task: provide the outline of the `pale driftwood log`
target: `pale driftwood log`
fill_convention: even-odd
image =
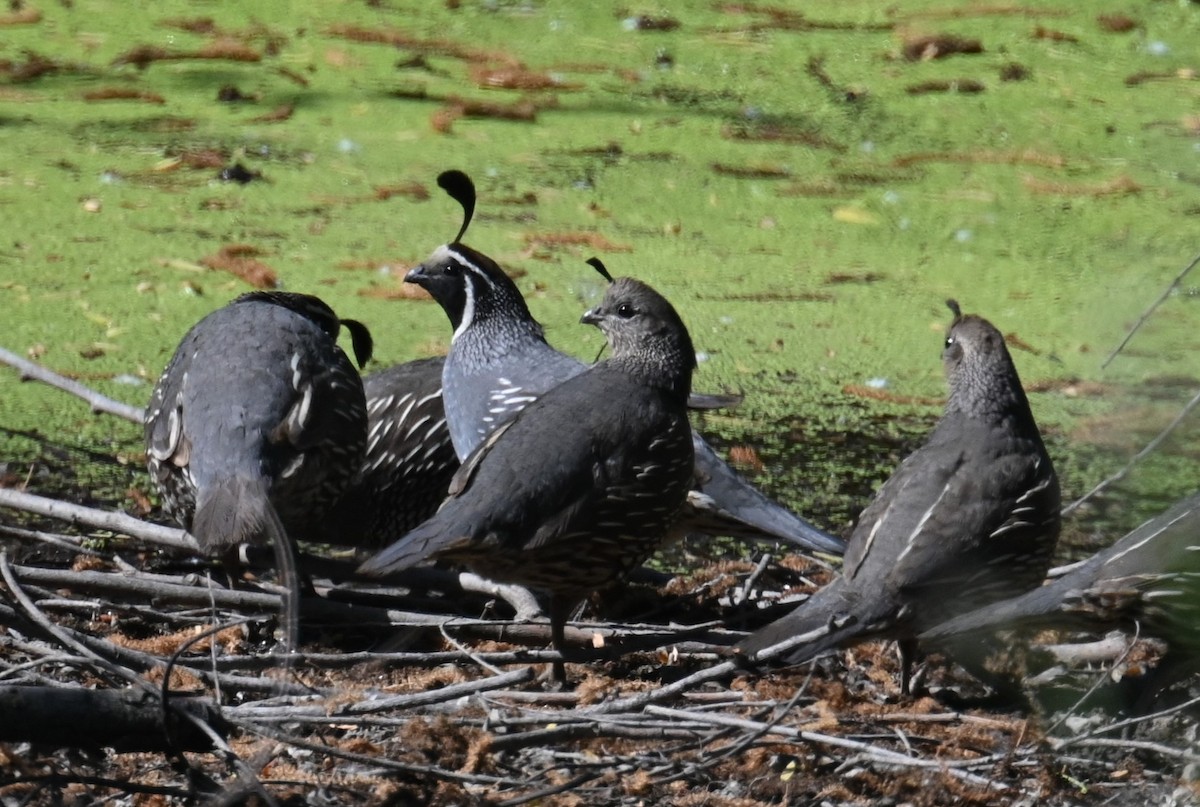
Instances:
[[[1086,664],[1113,663],[1128,653],[1133,641],[1127,634],[1113,631],[1100,640],[1086,642],[1038,645],[1041,649],[1046,651],[1058,662],[1074,666],[1081,666]]]
[[[0,348],[0,362],[18,369],[22,381],[35,380],[64,391],[81,399],[89,404],[93,412],[110,414],[140,425],[143,423],[144,409],[116,401],[80,383],[59,374],[3,348]]]
[[[178,713],[184,712],[224,733],[228,727],[208,702],[199,698],[171,697],[164,711],[162,700],[146,692],[135,689],[104,690],[34,686],[0,686],[0,741],[36,743],[56,747],[109,747],[119,751],[155,751],[208,750],[212,748],[211,739]]]

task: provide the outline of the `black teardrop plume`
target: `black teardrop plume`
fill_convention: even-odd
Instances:
[[[453,243],[459,243],[468,228],[474,213],[476,202],[476,193],[474,184],[468,175],[458,169],[452,169],[441,173],[437,178],[437,183],[443,190],[463,207],[464,215],[461,227]]]
[[[958,302],[954,299],[949,299],[945,301],[947,306],[952,312],[956,320],[961,319],[962,317],[961,309]]]
[[[598,257],[592,257],[587,259],[586,263],[593,267],[595,270],[611,284],[615,281],[612,276],[603,263]]]

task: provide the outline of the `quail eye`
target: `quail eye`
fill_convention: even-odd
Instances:
[[[957,342],[953,336],[948,336],[945,341],[945,348],[949,348]]]
[[[460,273],[460,268],[458,264],[453,262],[448,262],[444,268],[444,273],[449,276],[456,276]]]
[[[617,308],[616,312],[619,317],[626,319],[633,317],[635,313],[634,307],[628,303],[622,303]]]

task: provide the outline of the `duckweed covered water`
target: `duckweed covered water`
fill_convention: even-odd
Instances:
[[[766,486],[822,523],[841,528],[936,417],[943,388],[938,357],[950,296],[1006,332],[1069,495],[1078,495],[1123,463],[1199,389],[1193,321],[1200,275],[1187,279],[1122,356],[1102,371],[1101,359],[1200,246],[1200,5],[1184,2],[999,5],[923,2],[780,6],[694,2],[661,7],[553,2],[156,4],[150,12],[122,3],[82,0],[70,4],[18,5],[0,18],[0,205],[7,235],[0,251],[1,344],[139,405],[187,327],[251,285],[228,270],[272,271],[283,288],[321,294],[341,313],[372,325],[379,366],[445,350],[450,329],[434,303],[408,298],[402,272],[456,232],[459,210],[432,181],[446,167],[466,169],[480,185],[480,213],[466,240],[513,271],[555,344],[590,360],[601,338],[575,323],[603,286],[582,260],[598,253],[616,274],[631,273],[660,287],[683,312],[703,357],[697,387],[744,391],[747,402],[735,412],[705,415],[702,426],[737,447]],[[0,373],[0,453],[15,484],[50,442],[137,457],[138,429],[89,414],[81,403]],[[1196,486],[1196,425],[1189,424],[1091,513],[1079,530],[1126,529]],[[245,183],[218,179],[240,165]]]

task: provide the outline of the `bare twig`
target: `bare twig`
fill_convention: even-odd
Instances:
[[[13,352],[0,347],[0,363],[6,364],[18,370],[22,381],[35,380],[69,393],[89,403],[93,412],[113,415],[140,425],[143,423],[144,409],[116,401],[80,383],[52,371],[40,365],[22,358]]]
[[[964,781],[998,790],[1009,790],[1007,786],[960,769],[967,765],[991,764],[989,759],[962,761],[930,760],[912,757],[852,739],[806,731],[784,726],[766,724],[730,716],[694,712],[653,705],[648,705],[646,711],[655,714],[711,723],[715,725],[734,727],[749,731],[776,734],[796,740],[856,751],[870,760],[894,766],[941,769]]]
[[[73,524],[114,531],[154,544],[195,554],[200,551],[192,538],[183,530],[152,524],[122,513],[104,511],[5,488],[0,488],[0,506],[20,510],[66,521]]]
[[[1200,403],[1200,392],[1197,393],[1165,428],[1121,468],[1115,473],[1102,481],[1082,496],[1062,509],[1062,514],[1066,515],[1072,512],[1085,502],[1108,487],[1124,478],[1135,465],[1155,450],[1180,424]]]
[[[1152,314],[1171,294],[1179,285],[1185,277],[1200,261],[1200,254],[1197,254],[1174,279],[1162,293],[1142,314],[1117,347],[1109,354],[1101,365],[1101,369],[1106,368],[1111,361],[1115,358]]]

